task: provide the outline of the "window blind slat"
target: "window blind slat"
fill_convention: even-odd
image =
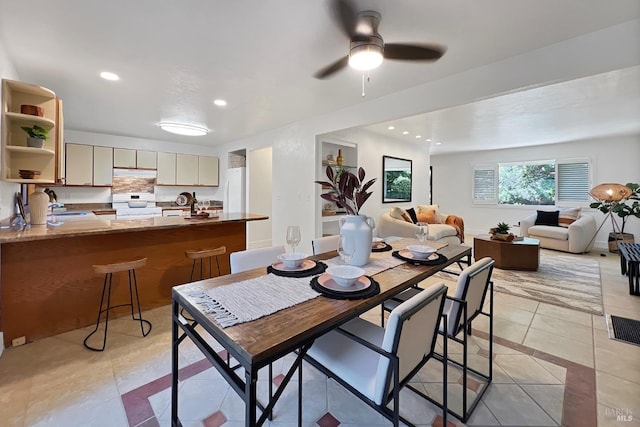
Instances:
[[[589,166],[588,162],[577,162],[573,163],[557,163],[557,201],[589,201]]]

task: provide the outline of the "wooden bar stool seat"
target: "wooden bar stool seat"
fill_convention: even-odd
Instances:
[[[188,250],[185,252],[185,256],[193,261],[191,273],[189,281],[193,281],[197,261],[200,260],[200,280],[204,279],[203,261],[208,258],[209,268],[209,278],[213,277],[212,261],[215,256],[217,271],[217,276],[220,276],[220,268],[218,256],[226,254],[226,247],[222,246],[214,249],[194,250]]]
[[[105,274],[101,299],[95,329],[84,339],[83,343],[86,348],[95,351],[103,351],[106,345],[109,317],[109,310],[120,307],[131,307],[131,316],[133,320],[139,321],[142,335],[144,337],[150,333],[152,326],[149,321],[142,319],[140,305],[135,269],[145,266],[147,262],[147,257],[134,260],[102,265],[93,265],[95,274]],[[115,305],[111,305],[112,278],[114,273],[122,272],[128,271],[129,287],[129,303]],[[103,343],[101,348],[95,347],[87,343],[88,339],[98,331],[102,314],[105,313],[105,326],[104,330]],[[103,308],[106,294],[106,301],[106,308]],[[136,317],[134,310],[136,307],[138,312]],[[134,304],[134,292],[135,294],[135,307]],[[147,327],[145,332],[145,324]]]

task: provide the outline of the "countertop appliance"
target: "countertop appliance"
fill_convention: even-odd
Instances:
[[[155,194],[151,193],[121,193],[112,195],[112,206],[116,211],[116,219],[142,219],[162,216],[162,207],[156,207]],[[145,207],[130,207],[130,202],[147,202]]]

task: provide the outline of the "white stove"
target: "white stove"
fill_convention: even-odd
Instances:
[[[162,216],[162,207],[156,207],[155,194],[151,193],[122,193],[120,194],[113,194],[112,202],[112,206],[116,211],[116,219],[142,219]],[[146,202],[146,207],[130,207],[130,202]]]

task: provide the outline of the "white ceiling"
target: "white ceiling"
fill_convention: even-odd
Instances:
[[[346,69],[330,80],[315,80],[313,73],[347,53],[347,42],[331,18],[327,1],[263,0],[112,0],[100,2],[81,0],[0,0],[0,39],[20,79],[53,89],[64,101],[66,129],[214,146],[363,102],[360,91],[361,74]],[[640,18],[640,3],[636,0],[497,0],[470,1],[464,0],[355,0],[358,10],[373,9],[383,14],[379,30],[386,42],[425,42],[446,45],[449,51],[437,63],[386,62],[372,73],[365,100],[373,99],[618,24]],[[468,149],[471,141],[498,147],[500,143],[523,145],[548,141],[555,134],[583,136],[601,132],[638,132],[638,67],[575,81],[511,94],[395,122],[415,136],[417,131],[443,143],[433,151]],[[178,137],[159,130],[157,124],[161,121],[186,122],[206,126],[212,131],[205,137]],[[106,70],[120,74],[120,82],[103,81],[97,74]],[[212,104],[215,98],[225,98],[230,105],[222,109]],[[368,128],[375,132],[386,131],[387,124]]]

